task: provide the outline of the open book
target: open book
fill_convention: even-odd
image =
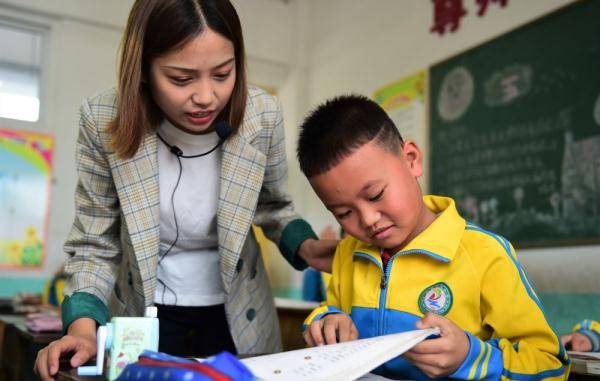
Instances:
[[[439,334],[437,327],[432,329],[408,331],[403,333],[387,335],[335,344],[254,357],[241,360],[259,380],[309,381],[330,380],[354,380],[368,373],[380,365],[402,354],[431,335]]]

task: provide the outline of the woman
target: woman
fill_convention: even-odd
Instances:
[[[282,184],[286,171],[281,110],[273,97],[246,84],[244,48],[239,18],[229,0],[137,0],[131,10],[123,39],[118,90],[109,90],[83,101],[77,151],[78,183],[76,193],[76,219],[64,249],[71,256],[65,269],[69,277],[62,318],[68,334],[39,352],[35,368],[42,379],[51,379],[58,369],[58,357],[72,351],[71,366],[79,366],[96,353],[95,337],[96,325],[105,323],[109,316],[141,315],[145,306],[157,304],[160,323],[160,350],[171,354],[202,356],[225,350],[240,353],[266,353],[281,349],[277,319],[270,289],[251,224],[259,224],[297,269],[308,265],[327,269],[336,241],[317,241],[309,225],[296,214]]]

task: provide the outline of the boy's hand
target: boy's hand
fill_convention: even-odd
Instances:
[[[433,378],[438,377],[447,376],[455,372],[464,361],[469,352],[470,346],[469,338],[463,330],[451,321],[439,315],[428,313],[424,318],[416,323],[416,328],[421,329],[439,327],[441,337],[423,341],[415,346],[403,356],[416,366],[428,376]]]
[[[322,319],[312,322],[303,334],[306,343],[310,346],[317,346],[325,344],[333,344],[339,342],[344,342],[358,339],[358,332],[353,322],[348,315],[339,313],[327,315]]]
[[[302,242],[298,250],[298,254],[309,266],[321,271],[331,273],[332,263],[333,257],[339,240],[323,239],[318,240],[312,239],[307,239]]]
[[[576,332],[571,334],[563,335],[560,338],[563,345],[568,350],[577,351],[588,352],[592,350],[592,343],[587,336]]]

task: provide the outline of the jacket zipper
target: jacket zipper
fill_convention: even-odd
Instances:
[[[423,254],[431,256],[431,253],[412,249],[414,250],[401,251],[391,256],[385,268],[381,265],[369,255],[361,252],[356,253],[361,257],[365,257],[375,263],[382,273],[380,284],[379,312],[378,325],[378,335],[384,335],[385,307],[388,287],[392,264],[395,257],[410,254]]]
[[[387,284],[388,276],[385,271],[390,267],[388,261],[388,266],[386,266],[386,269],[382,268],[382,274],[380,288],[381,288],[380,295],[379,308],[378,331],[379,336],[383,335],[384,329],[383,324],[384,326],[385,310],[385,303],[387,295]],[[391,262],[391,257],[390,260]]]
[[[397,253],[390,257],[385,267],[382,266],[382,274],[380,286],[381,289],[380,294],[379,312],[378,331],[378,335],[383,335],[385,330],[384,331],[385,315],[385,305],[387,297],[387,288],[391,270],[391,266],[394,258],[401,253]],[[383,263],[383,258],[381,254],[384,250],[380,250],[380,255]]]

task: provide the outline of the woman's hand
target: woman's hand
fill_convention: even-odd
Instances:
[[[71,367],[75,368],[84,364],[94,356],[97,350],[96,346],[95,321],[88,318],[80,318],[73,322],[69,328],[69,333],[58,340],[54,341],[38,352],[37,358],[34,366],[34,370],[40,377],[41,381],[53,380],[59,369],[59,360],[62,355],[71,352],[73,354],[70,360]]]
[[[331,272],[333,256],[339,240],[325,239],[318,240],[312,239],[306,239],[300,246],[298,250],[298,254],[309,266],[321,271],[330,273]]]

